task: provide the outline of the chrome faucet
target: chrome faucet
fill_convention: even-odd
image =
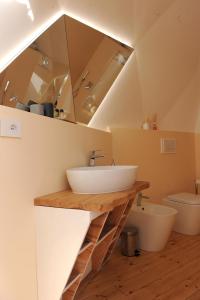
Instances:
[[[148,196],[144,196],[140,191],[137,195],[136,204],[137,206],[141,206],[142,204],[142,199],[149,199],[149,197]]]
[[[93,150],[90,155],[89,157],[89,161],[88,165],[92,167],[93,166],[95,166],[95,160],[98,158],[102,158],[105,156],[103,155],[98,155],[97,152],[102,150]]]

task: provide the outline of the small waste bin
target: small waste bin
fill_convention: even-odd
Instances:
[[[122,255],[131,257],[137,255],[138,251],[137,247],[138,243],[138,231],[136,227],[125,227],[122,232],[121,235],[121,251]]]

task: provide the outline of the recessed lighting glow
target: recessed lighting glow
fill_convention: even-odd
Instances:
[[[97,24],[95,24],[86,19],[81,17],[81,16],[76,15],[68,11],[65,11],[65,13],[66,15],[75,19],[86,25],[87,25],[103,33],[108,36],[109,36],[114,39],[117,40],[122,43],[128,46],[133,48],[131,41],[129,41],[120,36],[118,36],[114,34],[104,27],[100,26]]]
[[[124,73],[129,62],[132,57],[135,53],[134,50],[133,52],[128,59],[124,67],[120,72],[112,85],[108,92],[99,106],[95,113],[90,121],[87,126],[95,128],[96,118],[97,120],[98,116],[102,113],[104,107],[107,100],[108,95],[115,89],[116,89],[118,82],[124,74]],[[110,131],[110,129],[107,125],[106,130],[106,131]]]
[[[13,62],[15,58],[21,54],[29,45],[33,43],[33,41],[37,38],[47,29],[56,21],[63,15],[63,11],[59,11],[58,13],[54,15],[49,19],[41,26],[25,39],[14,48],[5,56],[0,60],[0,73],[12,62]],[[5,1],[9,1],[7,0],[2,0]],[[20,1],[22,0],[17,0]]]

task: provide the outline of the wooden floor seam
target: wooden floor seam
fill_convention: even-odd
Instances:
[[[152,300],[200,300],[200,236],[185,236],[177,233],[173,233],[165,249],[160,252],[148,252],[142,251],[141,256],[129,258],[121,255],[120,251],[116,251],[111,259],[93,279],[91,282],[86,283],[77,295],[76,300]]]

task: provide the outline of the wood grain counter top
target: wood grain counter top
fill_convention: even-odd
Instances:
[[[122,204],[127,201],[127,199],[135,197],[136,193],[149,187],[149,183],[144,181],[137,181],[131,189],[119,192],[108,193],[104,194],[75,194],[70,190],[62,191],[43,196],[36,198],[34,201],[35,206],[42,206],[59,208],[72,209],[77,209],[90,211],[101,212],[105,212],[111,210],[117,206]]]

